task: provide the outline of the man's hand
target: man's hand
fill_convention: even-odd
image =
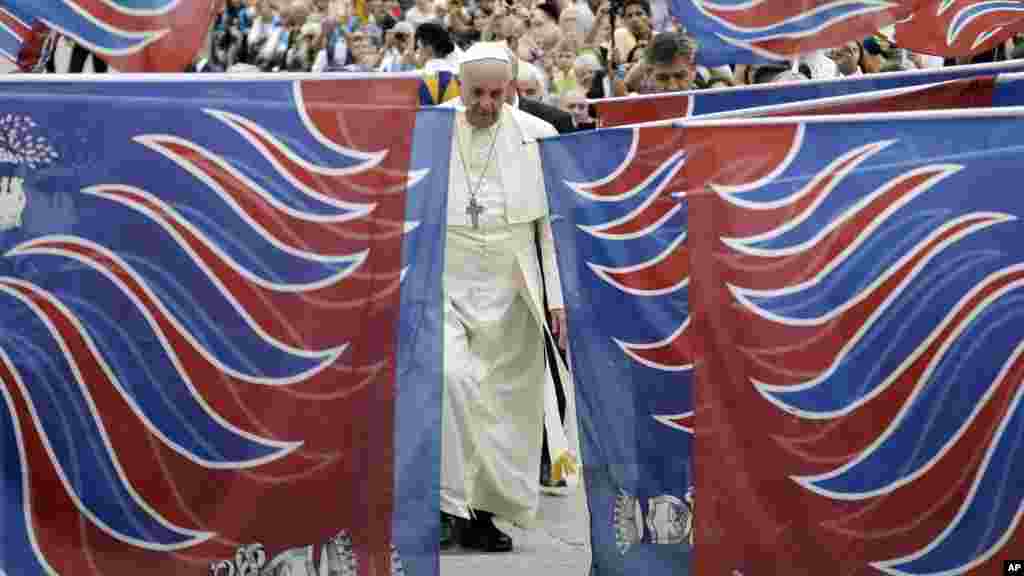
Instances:
[[[557,338],[557,345],[561,350],[566,351],[568,334],[566,313],[564,309],[550,310],[552,334]]]

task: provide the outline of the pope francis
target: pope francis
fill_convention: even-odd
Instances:
[[[553,332],[564,342],[567,328],[536,138],[557,134],[551,125],[504,103],[512,78],[512,63],[505,44],[480,42],[467,49],[460,62],[461,97],[445,104],[456,109],[450,176],[445,272],[444,351],[445,389],[442,418],[442,465],[441,480],[442,548],[455,542],[468,548],[494,552],[512,550],[512,540],[491,522],[494,515],[526,525],[534,518],[539,501],[538,477],[544,409],[544,386],[549,385],[543,339],[542,283],[546,283]],[[536,256],[535,235],[540,235],[541,257]]]

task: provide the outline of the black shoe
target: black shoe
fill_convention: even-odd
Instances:
[[[441,514],[441,526],[440,549],[445,550],[450,549],[455,543],[455,523],[458,519],[443,512]]]
[[[551,468],[550,463],[546,455],[542,458],[539,482],[541,486],[551,486]]]
[[[513,550],[513,543],[511,538],[496,527],[493,522],[493,514],[474,510],[475,519],[468,521],[464,521],[465,528],[460,535],[460,544],[465,548],[487,552],[507,552]]]

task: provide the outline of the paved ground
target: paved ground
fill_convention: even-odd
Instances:
[[[589,521],[583,488],[567,497],[542,496],[538,527],[529,531],[523,531],[500,521],[496,523],[514,539],[515,551],[505,554],[480,554],[455,550],[442,553],[440,562],[441,576],[544,576],[549,575],[586,576],[590,566]]]

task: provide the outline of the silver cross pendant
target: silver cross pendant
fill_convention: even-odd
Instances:
[[[484,207],[478,203],[475,196],[472,195],[466,208],[466,213],[470,218],[474,229],[479,229],[479,217],[484,211]]]

